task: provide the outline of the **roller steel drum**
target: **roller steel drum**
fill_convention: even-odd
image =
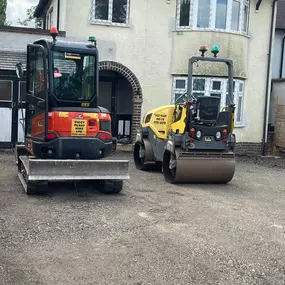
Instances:
[[[194,155],[190,153],[181,153],[178,151],[176,151],[176,168],[170,169],[169,166],[169,161],[166,155],[163,165],[163,171],[166,181],[173,183],[220,183],[225,184],[231,181],[234,175],[235,171],[235,157],[233,153],[215,154],[204,154]]]

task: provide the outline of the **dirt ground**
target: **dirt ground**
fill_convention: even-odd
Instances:
[[[131,180],[125,183],[125,189],[118,195],[103,195],[92,189],[53,188],[44,196],[25,196],[18,180],[12,154],[0,151],[0,285],[46,284],[51,285],[69,284],[109,284],[196,284],[285,284],[285,174],[283,168],[268,167],[266,163],[259,165],[244,159],[238,161],[235,177],[229,185],[170,185],[165,182],[162,174],[157,172],[141,172],[134,168],[131,154],[117,154],[131,160]]]

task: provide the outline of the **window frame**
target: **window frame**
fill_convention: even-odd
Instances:
[[[24,91],[24,92],[26,96],[26,92],[27,86],[26,81],[24,81],[20,80],[18,83],[18,103],[26,103],[26,99],[23,101],[21,101],[21,85],[24,84],[26,85]]]
[[[220,108],[225,107],[226,103],[228,91],[227,90],[227,85],[228,79],[225,77],[193,76],[193,81],[196,79],[205,79],[205,91],[196,91],[206,96],[210,96],[212,92],[213,93],[217,93],[221,94],[221,104]],[[234,95],[234,102],[236,106],[235,113],[235,127],[244,127],[244,113],[243,115],[244,107],[245,85],[245,80],[236,78],[234,80],[235,84]],[[175,94],[182,94],[186,93],[188,80],[187,76],[173,76],[172,89],[171,103],[175,105]],[[180,88],[176,88],[176,80],[185,80],[185,89]],[[221,90],[213,90],[212,85],[215,80],[221,82]],[[241,113],[240,120],[237,120],[238,116],[237,112],[238,110],[239,98],[241,98],[241,109],[240,107]],[[242,92],[239,91],[240,84],[242,84],[243,88]],[[197,92],[193,90],[195,93]]]
[[[189,30],[200,31],[213,31],[224,32],[249,36],[249,22],[250,8],[250,4],[249,0],[227,0],[226,29],[220,29],[216,28],[216,20],[217,0],[211,0],[210,4],[209,27],[207,28],[203,28],[197,27],[198,15],[199,0],[191,0],[190,5],[190,9],[189,26],[180,26],[180,16],[181,2],[185,0],[177,0],[176,17],[176,31],[185,31]],[[237,31],[231,29],[232,25],[233,1],[240,2],[239,18],[238,29]],[[245,7],[248,7],[247,22],[246,31],[243,30],[244,24],[244,15]]]
[[[91,24],[101,25],[110,26],[125,27],[129,27],[130,23],[130,1],[132,0],[127,0],[127,8],[126,23],[117,23],[112,21],[113,11],[113,0],[107,0],[109,1],[108,20],[97,19],[95,18],[96,0],[92,0],[92,7],[91,20]]]

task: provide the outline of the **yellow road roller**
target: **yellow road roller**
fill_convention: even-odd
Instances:
[[[186,97],[186,101],[170,105],[162,106],[149,111],[144,117],[140,128],[137,134],[134,149],[134,161],[137,169],[142,170],[149,170],[157,167],[162,170],[166,181],[170,183],[219,183],[226,184],[232,180],[235,172],[235,146],[236,138],[233,132],[234,126],[234,115],[235,109],[233,87],[233,64],[231,59],[217,58],[218,46],[212,48],[213,57],[205,57],[206,47],[200,47],[201,56],[195,56],[189,59],[188,82]],[[200,61],[206,61],[214,63],[225,63],[228,67],[228,88],[230,100],[229,105],[220,109],[220,97],[216,96],[211,96],[193,97],[192,90],[193,65]]]

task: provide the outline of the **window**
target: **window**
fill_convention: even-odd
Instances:
[[[26,98],[26,135],[29,137],[35,137],[39,139],[43,140],[45,136],[45,121],[46,101],[45,94],[46,88],[45,84],[47,79],[44,68],[44,64],[46,60],[43,49],[39,47],[29,46],[28,49],[28,58],[27,62],[29,63],[27,66],[27,86],[28,92]]]
[[[0,80],[0,101],[12,101],[12,83],[14,82],[5,80]]]
[[[209,27],[210,11],[210,4],[211,4],[210,0],[198,0],[198,8],[197,23],[197,27],[200,28],[207,28]]]
[[[110,24],[111,25],[125,26],[128,25],[129,19],[129,8],[130,0],[93,0],[92,19],[92,23]]]
[[[194,29],[215,30],[246,34],[248,33],[249,13],[249,0],[178,0],[177,13],[177,30]]]
[[[48,13],[47,16],[46,20],[47,22],[47,29],[50,29],[53,25],[53,8],[51,8]]]
[[[221,101],[220,108],[224,107],[230,103],[230,99],[228,91],[228,82],[227,78],[221,78],[199,77],[194,77],[193,80],[192,91],[192,95],[196,98],[199,96],[216,96],[220,97]],[[235,125],[242,125],[243,121],[243,111],[244,89],[244,81],[235,79],[233,83],[234,102],[236,106],[235,115]],[[185,102],[183,101],[187,99],[186,91],[187,93],[187,77],[175,77],[173,83],[173,92],[172,103],[176,102],[179,103]],[[181,82],[184,81],[184,83]]]
[[[81,102],[86,101],[90,101],[94,98],[95,94],[94,78],[95,76],[94,68],[95,62],[95,56],[91,55],[85,55],[66,53],[54,51],[53,55],[54,61],[53,63],[54,67],[54,76],[53,80],[54,90],[54,94],[58,100],[63,101],[77,101]]]
[[[227,0],[217,0],[216,5],[216,18],[215,25],[216,29],[226,29],[227,13]]]
[[[236,31],[240,30],[239,29],[239,24],[240,20],[239,22],[240,14],[240,2],[235,0],[233,0],[232,9],[232,15],[231,30]]]
[[[28,77],[29,77],[28,84],[28,92],[34,96],[43,99],[45,99],[45,85],[44,87],[45,80],[44,75],[43,53],[41,49],[37,48],[31,48],[33,47],[29,48],[29,57],[30,63]]]
[[[249,8],[248,4],[245,4],[244,9],[243,24],[243,32],[246,33],[248,32],[248,22],[249,12]]]

